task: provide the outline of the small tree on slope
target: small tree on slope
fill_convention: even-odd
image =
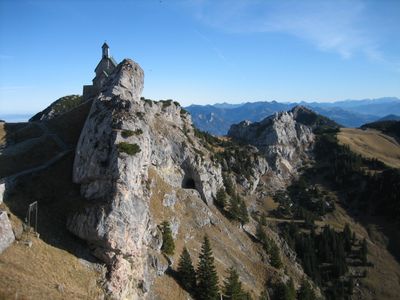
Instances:
[[[178,276],[180,282],[185,289],[190,292],[194,292],[195,291],[196,283],[196,276],[195,269],[194,269],[190,255],[186,247],[185,246],[180,257],[179,263],[177,268]]]
[[[224,282],[224,291],[223,289],[224,294],[223,298],[225,299],[234,300],[244,300],[246,296],[241,286],[242,285],[239,279],[238,272],[237,274],[236,270],[232,267],[227,270],[227,271],[229,275],[227,279]]]
[[[219,295],[218,278],[216,270],[214,263],[214,259],[209,239],[205,235],[204,239],[199,257],[199,262],[197,270],[197,298],[200,300],[215,300],[219,299]]]

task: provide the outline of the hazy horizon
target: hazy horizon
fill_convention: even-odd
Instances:
[[[275,101],[281,103],[289,104],[298,103],[333,103],[345,101],[359,101],[372,100],[372,101],[389,98],[395,98],[400,101],[400,98],[387,96],[386,97],[359,99],[346,99],[331,101],[327,101],[323,102],[315,100],[305,101],[280,101],[272,100],[244,101],[236,103],[223,101],[223,102],[208,103],[202,104],[191,104],[184,106],[187,107],[193,105],[199,105],[203,106],[208,105],[221,105],[225,104],[230,105],[240,105],[248,103],[271,102]],[[51,103],[49,104],[38,111],[31,112],[9,113],[4,113],[0,112],[0,120],[3,120],[7,122],[25,122],[29,120],[32,116],[48,107]],[[156,100],[155,98],[151,100]]]

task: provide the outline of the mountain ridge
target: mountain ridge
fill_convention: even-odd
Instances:
[[[331,103],[305,102],[298,103],[294,102],[282,103],[274,101],[247,102],[235,105],[223,104],[225,105],[192,105],[185,108],[191,113],[194,124],[200,129],[218,135],[224,135],[228,132],[230,125],[234,124],[246,119],[253,121],[259,121],[268,116],[276,112],[289,110],[299,104],[310,108],[344,126],[351,127],[358,127],[366,123],[369,123],[377,120],[390,112],[400,112],[400,99],[393,97],[375,99],[339,101]]]

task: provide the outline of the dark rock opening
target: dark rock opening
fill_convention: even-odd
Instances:
[[[187,189],[196,189],[196,187],[194,179],[189,177],[185,177],[182,182],[182,188]]]

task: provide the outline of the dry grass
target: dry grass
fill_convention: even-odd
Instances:
[[[190,299],[189,294],[184,290],[181,287],[172,277],[168,276],[162,276],[156,278],[153,284],[152,289],[152,300],[165,300],[169,299],[180,300],[185,300]]]
[[[396,168],[400,168],[400,144],[392,137],[387,136],[376,130],[369,129],[365,130],[349,128],[342,128],[338,135],[339,143],[348,145],[352,151],[368,158],[375,158],[392,167]]]
[[[0,122],[0,145],[4,145],[6,142],[6,137],[5,124],[4,122]]]
[[[279,203],[274,201],[272,197],[271,196],[267,196],[264,201],[263,204],[263,208],[266,212],[270,212],[278,208],[279,207]]]
[[[97,283],[99,275],[94,271],[81,264],[75,256],[63,250],[50,246],[32,235],[25,234],[22,238],[31,240],[33,243],[31,248],[20,242],[16,242],[0,255],[0,299],[98,299],[102,293]]]

